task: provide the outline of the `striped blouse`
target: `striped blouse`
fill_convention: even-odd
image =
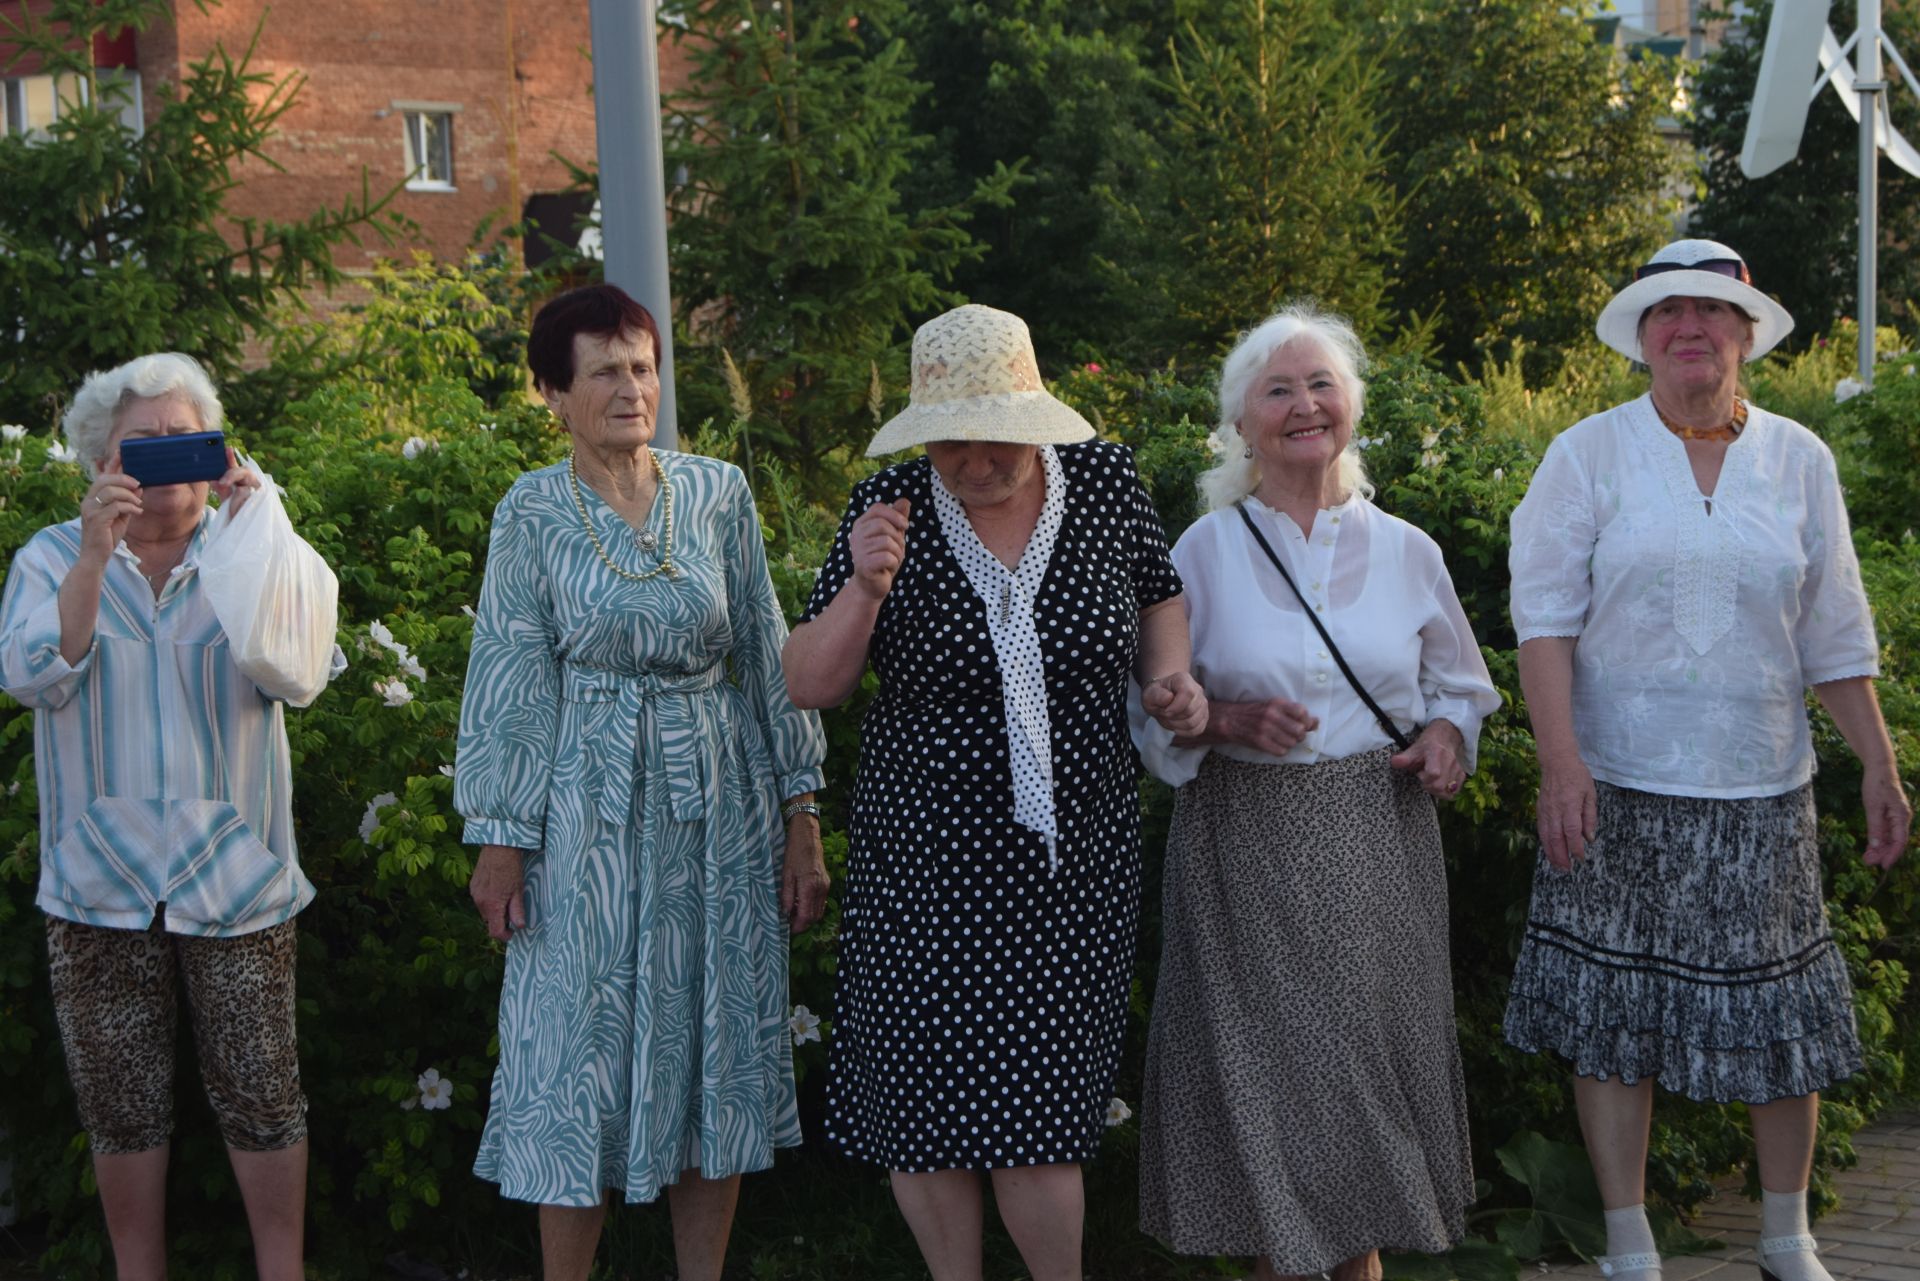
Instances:
[[[315,890],[298,868],[292,827],[290,770],[282,704],[265,697],[229,658],[227,638],[200,586],[195,566],[209,535],[211,508],[157,601],[124,543],[106,571],[92,648],[74,665],[61,657],[58,588],[79,557],[80,521],[42,528],[14,557],[0,603],[0,688],[34,710],[41,844],[38,906],[52,916],[96,926],[144,930],[159,916],[170,933],[214,937],[238,936],[286,921],[310,902]]]

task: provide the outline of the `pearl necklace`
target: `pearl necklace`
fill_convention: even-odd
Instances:
[[[678,573],[672,561],[674,523],[673,512],[673,493],[670,482],[656,452],[649,448],[648,452],[664,506],[663,519],[665,537],[660,564],[651,570],[638,573],[624,569],[610,558],[599,537],[586,507],[577,474],[574,453],[569,453],[568,470],[572,497],[583,528],[602,563],[619,577],[635,582],[644,581],[663,574],[671,579]],[[640,531],[637,538],[643,550],[652,551],[653,537],[650,531]]]

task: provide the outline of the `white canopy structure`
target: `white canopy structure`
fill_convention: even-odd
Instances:
[[[1859,378],[1866,387],[1872,387],[1877,316],[1877,161],[1882,149],[1898,167],[1920,177],[1920,153],[1893,127],[1884,98],[1882,51],[1917,95],[1920,84],[1881,28],[1882,0],[1859,0],[1857,32],[1844,46],[1827,26],[1831,0],[1777,0],[1768,33],[1740,162],[1746,176],[1756,179],[1783,166],[1799,153],[1808,108],[1823,86],[1830,84],[1859,124]],[[1857,55],[1854,67],[1845,62],[1849,50]]]

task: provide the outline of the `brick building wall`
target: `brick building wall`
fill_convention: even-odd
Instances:
[[[565,189],[568,173],[554,153],[590,165],[596,149],[588,0],[311,0],[269,8],[265,0],[228,0],[204,14],[184,1],[176,5],[176,26],[142,34],[138,57],[149,96],[217,46],[237,53],[261,30],[252,66],[276,79],[292,73],[304,78],[296,103],[282,118],[268,152],[285,172],[264,164],[247,165],[229,205],[236,214],[289,220],[359,193],[363,169],[372,191],[383,192],[408,176],[404,117],[409,106],[452,115],[452,189],[402,191],[393,206],[418,225],[419,246],[445,258],[461,251],[488,216],[496,227],[519,220],[528,195]],[[661,48],[662,77],[670,91],[685,82],[678,51],[669,43]],[[373,244],[339,259],[349,269],[386,250]]]
[[[519,220],[530,196],[565,189],[568,172],[555,154],[589,165],[597,155],[588,0],[311,0],[269,6],[267,0],[226,0],[203,13],[187,0],[175,0],[174,19],[139,34],[134,43],[148,118],[191,65],[221,47],[237,59],[258,36],[250,67],[278,81],[291,74],[302,78],[295,104],[281,118],[267,152],[280,168],[260,162],[243,166],[227,203],[234,215],[292,221],[360,194],[363,170],[370,190],[380,194],[408,178],[405,116],[409,106],[451,116],[452,183],[443,189],[401,191],[393,206],[419,227],[414,246],[446,258],[459,254],[489,216],[496,228]],[[387,247],[372,239],[362,250],[345,246],[337,257],[343,269],[364,269],[373,256],[404,254],[409,245]],[[685,84],[684,62],[675,44],[660,47],[661,75],[668,92]],[[0,0],[0,11],[17,11],[22,0]]]

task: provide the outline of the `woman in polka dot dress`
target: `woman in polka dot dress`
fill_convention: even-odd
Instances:
[[[1024,323],[1009,314],[969,305],[929,322],[915,335],[912,404],[876,435],[870,456],[924,443],[927,453],[856,485],[831,555],[783,657],[791,695],[804,708],[844,701],[871,660],[881,687],[866,717],[853,807],[828,1092],[828,1140],[852,1156],[882,1164],[936,1281],[973,1281],[981,1275],[982,1170],[990,1171],[1000,1214],[1036,1281],[1080,1277],[1082,1199],[1079,1164],[1096,1154],[1121,1049],[1140,895],[1137,759],[1127,735],[1126,692],[1132,674],[1152,715],[1177,734],[1204,729],[1205,697],[1189,674],[1186,622],[1160,524],[1123,447],[1097,442],[1083,418],[1043,390]]]

